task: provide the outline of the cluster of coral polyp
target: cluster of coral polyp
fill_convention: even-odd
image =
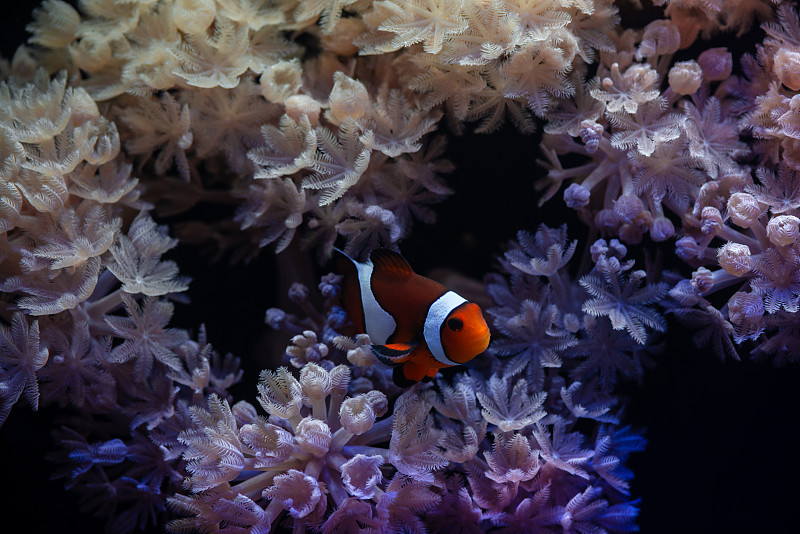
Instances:
[[[629,532],[637,529],[638,501],[630,495],[628,455],[645,447],[642,432],[625,425],[620,385],[641,381],[655,338],[670,328],[663,310],[697,328],[697,341],[734,360],[746,350],[782,363],[800,355],[800,20],[788,3],[780,0],[656,0],[646,10],[626,2],[622,18],[613,0],[45,0],[33,14],[28,42],[0,64],[0,422],[21,404],[60,406],[55,470],[80,497],[83,510],[106,517],[110,532],[124,532],[156,526],[178,532],[440,532]],[[469,131],[487,135],[501,133],[542,156],[532,175],[480,177],[488,208],[479,215],[491,226],[503,203],[497,181],[535,180],[541,195],[529,200],[576,211],[585,228],[497,228],[484,250],[507,249],[482,283],[465,284],[485,311],[494,339],[484,355],[427,383],[398,388],[342,308],[340,276],[293,280],[284,309],[266,304],[265,328],[283,335],[282,365],[261,372],[256,403],[233,399],[230,388],[244,378],[237,358],[214,351],[202,326],[192,333],[169,324],[193,292],[168,252],[179,244],[201,261],[200,243],[219,261],[244,261],[275,252],[285,272],[304,273],[329,259],[334,245],[360,260],[378,245],[396,250],[436,220],[436,205],[479,179],[447,160],[447,138]],[[675,252],[664,272],[642,261],[641,251],[666,245]],[[736,51],[720,45],[733,35],[750,35]],[[211,325],[219,309],[194,311]],[[255,283],[278,285],[279,281],[254,274]],[[591,242],[572,240],[588,231]]]

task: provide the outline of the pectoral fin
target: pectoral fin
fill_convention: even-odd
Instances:
[[[370,347],[373,353],[380,362],[390,366],[397,366],[407,361],[410,357],[417,345],[397,343],[396,344],[380,345],[371,345]]]

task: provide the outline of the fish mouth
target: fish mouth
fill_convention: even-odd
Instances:
[[[490,342],[491,336],[489,331],[487,330],[486,334],[480,337],[478,341],[477,342],[480,347],[483,347],[479,350],[479,354],[485,351],[488,347]]]

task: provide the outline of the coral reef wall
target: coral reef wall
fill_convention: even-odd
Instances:
[[[214,532],[536,532],[783,531],[794,496],[782,486],[798,468],[766,466],[793,453],[792,392],[800,377],[800,19],[793,3],[779,0],[180,0],[47,0],[11,8],[3,25],[26,27],[4,36],[0,76],[0,448],[9,476],[23,488],[6,505],[29,520],[31,530]],[[382,347],[359,327],[342,273],[333,268],[334,247],[362,262],[377,248],[401,251],[415,269],[481,306],[492,335],[488,349],[464,365],[447,366],[412,384],[398,378],[397,354],[430,346],[427,330]],[[410,294],[390,307],[417,314]],[[36,512],[53,500],[52,514]]]

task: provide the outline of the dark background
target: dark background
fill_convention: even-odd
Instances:
[[[630,399],[625,422],[647,429],[648,449],[632,457],[629,464],[635,474],[631,496],[642,498],[639,527],[643,533],[706,532],[797,532],[796,512],[800,466],[797,460],[799,367],[775,368],[769,363],[721,361],[708,350],[694,348],[690,332],[671,321],[662,353],[655,358],[657,365],[648,371],[642,384],[625,387]],[[520,136],[510,127],[495,135],[450,137],[447,156],[457,167],[446,179],[457,194],[436,208],[439,222],[432,227],[418,226],[401,248],[419,272],[444,266],[479,278],[491,268],[493,259],[520,228],[534,231],[541,222],[556,227],[569,218],[570,237],[586,242],[585,229],[563,205],[558,195],[542,209],[537,208],[533,180],[542,173],[535,165],[538,136]],[[267,249],[250,265],[209,264],[197,248],[182,245],[174,252],[182,272],[194,278],[188,293],[193,304],[176,308],[175,324],[190,329],[206,322],[211,343],[221,352],[231,352],[242,358],[247,373],[236,398],[253,400],[257,373],[252,360],[262,343],[264,309],[282,303],[273,289],[276,271],[272,249]],[[26,524],[25,532],[100,532],[104,523],[79,513],[75,496],[63,490],[61,481],[51,481],[52,467],[42,456],[54,447],[50,434],[54,410],[45,409],[33,414],[26,406],[16,406],[0,432],[0,473],[5,484],[0,506],[6,528],[18,517]],[[37,1],[5,2],[0,28],[2,56],[9,59],[15,47],[26,39],[24,28]],[[749,51],[763,35],[758,29],[736,43],[738,47]],[[666,267],[690,272],[678,263],[667,263]],[[664,257],[670,262],[671,245],[666,246]]]

